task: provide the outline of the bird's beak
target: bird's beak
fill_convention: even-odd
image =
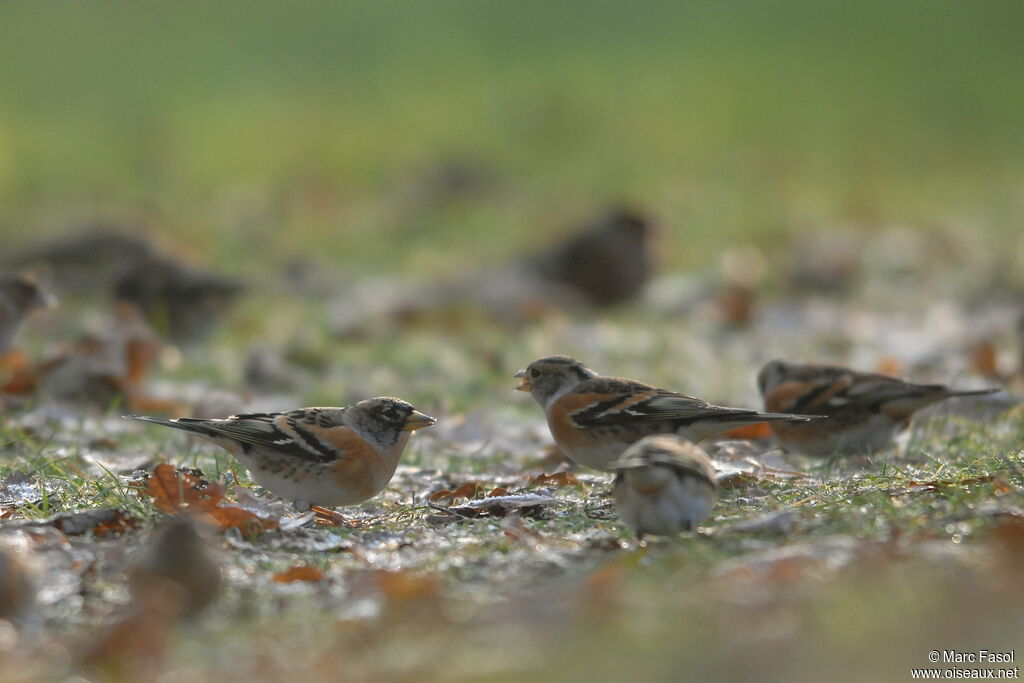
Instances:
[[[436,424],[436,419],[423,413],[414,410],[406,419],[403,424],[403,430],[408,431],[413,431]]]
[[[519,378],[522,382],[514,389],[518,391],[530,392],[532,388],[529,378],[526,375],[526,370],[521,370],[513,375],[514,378]]]

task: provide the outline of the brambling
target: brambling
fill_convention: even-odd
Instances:
[[[648,435],[673,433],[695,442],[722,434],[738,426],[768,421],[808,421],[815,418],[800,415],[765,413],[750,409],[716,406],[700,399],[627,379],[601,376],[575,359],[563,356],[552,356],[535,361],[514,376],[523,380],[516,390],[530,392],[545,411],[549,427],[555,442],[568,457],[578,463],[599,470],[610,471],[612,462],[631,444]]]
[[[609,305],[628,299],[640,293],[654,272],[653,248],[651,244],[654,230],[649,219],[635,210],[623,207],[611,209],[549,252],[536,256],[529,267],[543,279],[572,290],[593,305]]]
[[[630,446],[610,467],[616,473],[613,486],[613,495],[619,516],[642,539],[645,534],[668,535],[690,530],[709,516],[718,496],[714,470],[706,453],[693,443],[674,435],[663,434],[646,437]]]
[[[836,366],[787,363],[776,360],[765,365],[758,374],[758,384],[766,410],[791,410],[806,414],[828,416],[828,420],[806,424],[771,424],[779,443],[787,449],[815,456],[827,456],[835,454],[866,453],[881,450],[890,444],[898,432],[907,427],[913,414],[922,408],[955,396],[974,396],[995,393],[1000,389],[954,390],[939,384],[915,384],[882,374],[863,373]]]
[[[122,272],[115,282],[113,292],[116,300],[130,302],[138,306],[155,327],[177,342],[201,341],[213,331],[218,320],[225,315],[243,289],[239,283],[214,273],[188,266],[165,254],[152,254],[145,258],[137,260]]]
[[[10,348],[14,337],[23,320],[34,311],[51,307],[57,303],[55,297],[44,289],[29,276],[11,272],[0,272],[0,353],[4,353]]]
[[[136,603],[143,604],[155,599],[167,600],[171,612],[183,618],[190,618],[196,616],[215,600],[220,590],[221,578],[220,566],[207,550],[207,541],[200,533],[195,522],[186,515],[172,518],[157,532],[134,566],[129,576],[129,582],[133,598]]]
[[[280,497],[294,500],[297,509],[307,509],[312,505],[328,507],[358,504],[376,496],[391,480],[412,431],[434,424],[436,420],[416,410],[407,402],[390,396],[364,400],[347,407],[312,407],[280,413],[257,413],[207,420],[192,418],[161,419],[143,416],[126,417],[187,431],[202,436],[227,451],[246,467],[254,481]]]

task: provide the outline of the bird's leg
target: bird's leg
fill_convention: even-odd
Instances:
[[[348,520],[333,510],[316,505],[310,505],[309,510],[313,512],[320,518],[325,519],[337,526],[344,526],[348,528],[358,528],[359,524]]]

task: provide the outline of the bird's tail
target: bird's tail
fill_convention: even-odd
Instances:
[[[776,422],[780,421],[787,422],[809,422],[822,419],[827,419],[828,416],[820,415],[808,415],[777,413],[759,413],[750,414],[750,422]]]
[[[947,397],[977,396],[984,395],[988,395],[1000,392],[1002,388],[986,388],[988,389],[966,390],[948,390],[945,392]]]
[[[205,433],[201,426],[206,421],[194,418],[172,418],[168,419],[137,415],[124,415],[124,419],[146,422],[194,433]]]
[[[821,419],[828,419],[823,415],[806,415],[782,413],[761,412],[749,409],[718,409],[721,411],[710,415],[701,416],[703,420],[734,426],[755,424],[765,422],[809,422]]]

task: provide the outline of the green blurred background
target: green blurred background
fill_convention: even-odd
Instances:
[[[6,2],[0,5],[0,235],[7,246],[99,217],[130,217],[177,236],[225,268],[245,271],[272,258],[310,254],[347,269],[441,273],[467,262],[493,262],[540,243],[611,201],[626,199],[649,209],[669,228],[669,265],[701,265],[735,240],[777,246],[780,237],[842,225],[962,225],[1018,240],[1024,208],[1024,4],[1018,2],[546,2],[131,2]],[[469,179],[470,189],[437,190],[436,176],[453,167]]]

